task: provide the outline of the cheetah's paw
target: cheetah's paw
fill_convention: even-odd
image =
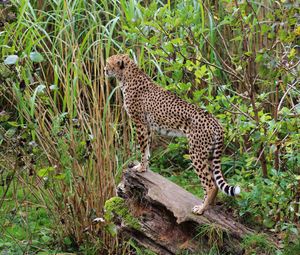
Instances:
[[[193,207],[192,212],[197,215],[202,215],[204,213],[205,209],[203,205],[197,205]]]

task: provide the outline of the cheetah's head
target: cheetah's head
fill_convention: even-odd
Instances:
[[[110,77],[115,77],[118,79],[122,79],[124,73],[128,68],[131,65],[135,63],[129,58],[130,57],[126,54],[118,54],[110,57],[106,60],[106,65],[104,69],[105,71],[105,76]]]

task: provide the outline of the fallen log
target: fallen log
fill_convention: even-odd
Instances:
[[[158,174],[151,171],[140,173],[127,169],[123,174],[122,180],[118,187],[117,192],[118,196],[124,199],[132,214],[140,223],[140,229],[132,228],[124,224],[119,224],[119,233],[129,236],[145,247],[150,249],[158,254],[167,255],[179,254],[184,251],[188,254],[201,254],[198,252],[206,252],[214,246],[223,254],[229,253],[234,254],[243,254],[243,248],[241,245],[242,238],[254,232],[238,222],[232,217],[227,215],[217,206],[205,211],[203,215],[194,215],[191,211],[194,205],[203,203],[202,201],[182,188]]]

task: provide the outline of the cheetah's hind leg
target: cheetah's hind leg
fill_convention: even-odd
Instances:
[[[203,214],[205,210],[207,210],[213,203],[217,195],[218,189],[214,181],[213,175],[209,167],[209,153],[208,146],[209,142],[207,137],[203,137],[199,136],[199,131],[189,135],[189,148],[192,161],[195,171],[199,177],[200,181],[205,193],[204,200],[203,204],[194,206],[192,210],[193,213],[199,215]],[[198,140],[203,141],[199,144]]]
[[[192,211],[194,214],[201,215],[203,214],[205,210],[206,210],[211,206],[215,205],[215,199],[218,192],[218,189],[215,185],[215,187],[209,190],[207,196],[206,195],[203,204],[199,205],[195,205],[192,209]]]

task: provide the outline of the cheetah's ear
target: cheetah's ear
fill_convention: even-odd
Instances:
[[[123,60],[119,60],[117,63],[120,69],[124,69],[125,65],[124,66],[124,61]]]

